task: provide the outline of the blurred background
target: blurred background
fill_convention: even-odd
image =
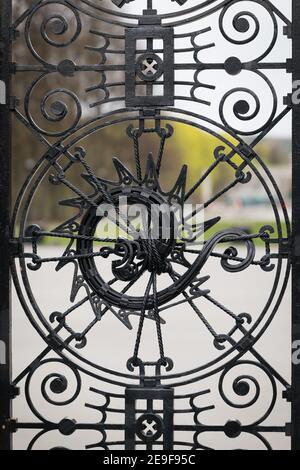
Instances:
[[[221,124],[220,103],[227,92],[236,87],[244,88],[240,95],[249,101],[249,116],[255,111],[256,103],[245,89],[254,90],[262,104],[254,120],[238,120],[234,114],[235,98],[227,100],[223,117],[250,145],[274,111],[274,90],[276,97],[275,117],[285,110],[284,97],[291,93],[291,76],[281,67],[274,70],[262,70],[273,85],[273,91],[261,77],[247,70],[236,76],[230,76],[223,70],[205,70],[195,77],[194,72],[183,69],[176,72],[176,79],[186,84],[178,86],[176,107],[201,115]],[[51,145],[59,140],[58,134],[72,125],[76,108],[73,99],[58,92],[64,87],[76,93],[82,106],[81,124],[96,121],[104,113],[112,112],[124,107],[123,88],[124,72],[108,72],[105,79],[111,84],[109,101],[103,102],[102,73],[86,70],[67,76],[54,72],[41,79],[30,95],[30,111],[35,127],[46,130],[45,137]],[[105,62],[112,65],[124,63],[124,45],[119,36],[125,29],[102,20],[100,10],[97,19],[84,14],[81,35],[68,47],[50,47],[41,37],[41,25],[53,11],[53,3],[36,11],[29,30],[30,43],[40,58],[53,65],[67,59],[78,65],[102,64],[103,57],[99,51],[103,45],[102,31],[113,36]],[[225,20],[225,27],[239,38],[244,34],[232,30],[232,16],[240,11],[241,3],[261,19],[258,37],[244,46],[225,41],[219,30],[219,14],[213,15],[198,22],[178,28],[178,35],[200,28],[207,31],[195,36],[199,46],[198,59],[205,63],[223,63],[226,58],[236,55],[243,62],[254,60],[261,55],[272,42],[275,25],[261,3],[246,0],[233,5],[234,10]],[[220,259],[210,259],[204,269],[211,275],[209,287],[215,297],[234,313],[249,312],[256,321],[267,303],[277,271],[264,272],[259,266],[252,266],[243,273],[229,274],[220,269]],[[276,226],[274,212],[267,192],[253,170],[253,177],[247,185],[237,185],[218,199],[207,209],[206,218],[222,216],[216,230],[232,227],[241,227],[249,233],[255,233],[264,225]],[[188,164],[188,187],[192,186],[214,161],[214,150],[221,143],[209,133],[190,125],[174,123],[174,136],[166,141],[161,184],[166,190],[177,178],[182,165]],[[220,353],[212,348],[212,340],[190,308],[180,306],[173,309],[163,330],[167,351],[174,359],[177,373],[215,359]],[[110,314],[90,332],[87,347],[79,352],[85,357],[118,371],[126,369],[126,359],[130,356],[138,323],[137,317],[132,320],[133,332],[129,332]],[[93,133],[79,142],[86,150],[88,162],[98,176],[116,180],[112,157],[117,157],[133,171],[133,141],[127,136],[127,123],[111,126]],[[287,113],[254,148],[275,179],[283,196],[287,210],[291,215],[291,116]],[[71,268],[57,272],[53,263],[29,274],[30,285],[44,316],[48,319],[53,311],[70,307],[70,289],[73,273]],[[290,375],[290,294],[287,290],[272,324],[258,344],[258,351],[289,381]],[[28,175],[47,150],[47,146],[14,115],[13,120],[13,199],[14,203]],[[72,196],[70,190],[62,186],[54,187],[45,179],[38,189],[29,212],[28,224],[34,223],[49,231],[70,216],[70,208],[57,203]],[[44,348],[44,344],[26,318],[17,296],[14,292],[13,326],[14,356],[14,376],[20,373]],[[22,21],[19,26],[20,36],[14,43],[14,62],[19,66],[13,80],[13,94],[17,97],[19,114],[25,116],[26,95],[33,81],[40,76],[37,57],[32,56],[24,39],[26,30]],[[231,183],[234,173],[229,166],[224,165],[210,175],[194,195],[191,202],[202,204]],[[210,397],[205,396],[201,402],[205,406],[213,402],[216,406],[216,415],[203,414],[203,420],[213,424],[226,422],[240,411],[224,405],[212,377],[204,384],[213,391]],[[71,405],[49,414],[56,420],[57,414],[78,416],[78,420],[95,420],[95,412],[85,408],[85,400],[95,400],[88,389],[97,382],[88,377],[84,395],[78,407]],[[278,36],[270,53],[263,61],[283,64],[291,55],[291,42],[283,35],[284,21],[278,18]],[[40,112],[43,99],[53,89],[58,90],[52,100],[52,104],[61,97],[68,107],[66,119],[50,121]],[[238,444],[220,434],[206,437],[205,444],[215,448],[231,448],[235,444],[241,448],[265,448],[253,436],[243,435]],[[272,390],[265,380],[263,397],[253,413],[247,409],[242,412],[244,423],[252,422],[267,409]],[[204,312],[219,333],[230,330],[230,321],[210,305],[204,305]],[[145,134],[140,141],[143,168],[149,152],[157,153],[160,142],[156,134]],[[291,407],[281,400],[266,424],[283,425],[289,421]],[[188,38],[177,37],[176,47],[183,50],[175,60],[184,63],[193,61]],[[84,328],[91,316],[90,305],[85,305],[70,321],[73,328]],[[76,19],[67,7],[54,2],[56,14],[65,16],[69,20],[68,38],[76,32]],[[26,409],[24,398],[20,397],[14,403],[14,414],[22,420],[37,419]],[[151,359],[154,329],[147,324],[142,351],[143,357]],[[42,256],[61,256],[63,248],[59,242],[57,247],[48,241],[40,247]],[[15,435],[15,448],[25,448],[33,435],[33,431],[25,430]],[[14,0],[14,18],[18,17],[34,4],[35,0]],[[268,436],[274,448],[287,449],[290,445],[288,437],[276,434]],[[273,0],[274,4],[290,19],[291,1]],[[139,0],[125,5],[123,10],[135,14],[142,10]],[[81,188],[84,182],[75,167],[70,173],[73,184]],[[35,448],[57,444],[57,436],[47,436]],[[286,233],[285,222],[279,197],[275,195],[275,205],[279,210],[284,236]],[[258,261],[265,255],[263,243],[258,238],[255,242]],[[177,3],[153,1],[166,13]],[[42,408],[44,401],[35,382],[36,404]],[[188,101],[196,77],[199,83],[194,101]],[[260,165],[255,166],[271,188],[270,181]],[[75,437],[75,448],[84,447],[84,438]],[[186,424],[188,419],[185,414],[175,416],[181,424]],[[109,0],[98,0],[93,3],[113,7]],[[82,7],[82,0],[71,0],[73,5]],[[235,139],[220,131],[221,135],[236,144]],[[249,37],[255,29],[255,22],[250,22]],[[139,292],[145,292],[145,282],[141,281]],[[98,438],[88,435],[89,443]],[[64,35],[52,39],[64,41]],[[121,439],[117,432],[111,439]],[[196,5],[198,0],[191,0],[191,6]],[[105,271],[105,262],[98,269]],[[273,308],[278,299],[273,296]],[[182,432],[179,439],[187,438]],[[243,255],[244,246],[238,248]],[[227,390],[233,391],[228,383]]]
[[[83,108],[83,121],[91,120],[102,113],[123,107],[121,101],[113,102],[122,96],[121,87],[115,86],[110,88],[110,102],[101,106],[102,91],[98,85],[100,78],[98,72],[80,72],[71,77],[62,77],[58,74],[51,74],[40,82],[31,97],[30,110],[39,125],[50,126],[41,115],[40,106],[42,98],[52,89],[64,86],[77,92]],[[188,177],[190,186],[214,160],[213,152],[217,141],[207,133],[186,125],[176,124],[174,137],[168,141],[165,151],[166,168],[162,178],[169,181],[177,177],[179,168],[186,163],[189,167]],[[87,15],[84,16],[83,29],[76,41],[66,49],[51,46],[41,39],[40,24],[54,8],[50,5],[36,12],[30,32],[30,38],[40,57],[47,58],[47,62],[56,64],[67,57],[77,64],[86,65],[98,63],[100,58],[97,49],[103,39],[93,35],[91,31],[107,30],[112,34],[120,32],[117,26],[104,24]],[[291,200],[291,169],[290,116],[288,115],[254,148],[274,175],[289,209]],[[111,162],[112,156],[117,156],[130,168],[132,161],[132,152],[128,151],[130,144],[126,131],[127,123],[122,130],[119,126],[111,127],[101,132],[101,156],[99,146],[99,134],[91,134],[85,144],[91,165],[105,177],[114,179],[115,175]],[[223,216],[230,222],[238,216],[242,223],[272,220],[268,198],[254,177],[252,182],[245,187],[239,186],[221,201]],[[14,176],[13,195],[14,201],[26,176],[46,150],[37,138],[16,118],[14,124],[13,154]],[[255,58],[272,36],[272,26],[266,16],[265,27],[256,40],[243,47],[228,45],[214,28],[198,40],[204,44],[199,56],[204,63],[218,61],[238,50],[238,57],[244,60]],[[200,88],[201,99],[208,101],[209,105],[195,102],[178,101],[175,105],[219,121],[218,104],[225,90],[235,86],[235,77],[228,77],[221,71],[204,71],[200,79],[214,89]],[[250,72],[244,71],[241,82],[237,80],[238,85],[252,88],[264,102],[257,118],[258,126],[267,120],[271,104],[270,90]],[[42,220],[45,213],[54,221],[58,218],[57,207],[48,196],[52,186],[44,185],[40,190],[40,202],[36,201],[32,216],[37,220]],[[200,202],[227,184],[231,176],[230,171],[223,168],[222,172],[215,172],[195,197],[194,202]],[[282,70],[266,71],[265,75],[272,78],[278,97],[278,114],[283,108],[283,97],[290,91],[290,77]],[[276,44],[267,61],[283,62],[290,56],[290,42],[280,33]],[[38,73],[19,72],[14,82],[14,95],[21,100]],[[21,64],[37,64],[22,38],[14,43],[14,62]],[[154,152],[158,144],[156,135],[148,134],[142,138],[141,152],[145,159],[149,151]],[[14,1],[15,18],[32,5],[32,0]],[[63,123],[55,122],[55,131],[63,131],[72,120],[72,100],[69,104],[70,111]],[[124,62],[124,57],[117,53],[107,54],[107,63],[118,64]],[[123,79],[123,72],[108,73],[105,80],[117,83]],[[275,2],[288,17],[290,12],[290,2]],[[257,122],[238,122],[244,131],[255,129]],[[193,73],[181,70],[179,80],[193,81]],[[121,44],[119,39],[112,39],[110,49],[118,51]],[[179,55],[180,62],[189,61],[191,54],[187,52]],[[57,11],[71,16],[69,20],[74,21],[72,14],[57,4]],[[132,3],[125,7],[126,11],[136,13],[136,5]],[[191,88],[186,86],[177,94],[188,96]],[[251,9],[264,16],[265,12],[252,4]],[[257,136],[244,137],[249,144]],[[227,115],[232,119],[232,110],[229,103]],[[179,47],[185,48],[184,40],[180,40]],[[207,47],[212,41],[216,42],[214,48]],[[206,27],[203,20],[200,27]],[[102,1],[101,6],[109,3]]]

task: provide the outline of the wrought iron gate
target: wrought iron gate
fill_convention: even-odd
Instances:
[[[2,449],[18,448],[18,436],[22,434],[28,448],[77,448],[75,434],[85,432],[79,440],[88,449],[210,449],[206,436],[214,436],[215,447],[222,447],[222,439],[228,439],[233,449],[246,444],[271,449],[274,435],[279,436],[276,446],[290,437],[292,449],[300,449],[300,372],[295,360],[291,384],[259,350],[260,340],[268,335],[288,285],[290,265],[293,269],[292,294],[293,347],[300,341],[299,245],[300,221],[299,157],[300,107],[293,102],[292,79],[300,80],[300,1],[294,0],[292,23],[271,0],[166,0],[162,2],[147,0],[32,0],[30,7],[12,19],[12,1],[1,0],[0,86],[1,164],[0,284],[1,288],[0,326],[1,356],[0,444]],[[181,212],[190,229],[179,239],[171,235],[145,236],[142,228],[133,241],[131,221],[125,226],[116,201],[125,195],[129,206],[142,203],[149,211],[154,205],[183,207],[216,171],[227,172],[231,178],[195,211],[203,213],[233,189],[246,187],[254,179],[266,196],[273,215],[272,225],[261,226],[252,234],[239,227],[222,227],[219,213],[196,225],[190,213]],[[257,145],[291,112],[293,116],[293,229],[291,233],[287,208],[276,182],[262,158],[256,152]],[[191,128],[214,141],[213,160],[208,161],[205,170],[188,185],[188,167],[179,165],[174,181],[163,177],[165,150],[180,127]],[[46,151],[27,176],[10,214],[12,116],[30,131]],[[16,375],[12,369],[10,275],[25,315],[43,341],[39,352]],[[258,281],[266,279],[267,297],[259,312],[234,311],[215,295],[216,284],[209,277],[212,258],[221,274],[218,282],[227,283],[234,297],[243,282],[247,284],[247,271],[255,268]],[[112,160],[114,179],[101,174],[102,136],[111,129],[126,137],[129,168],[117,157]],[[55,226],[42,227],[32,222],[34,206],[46,184],[53,203],[62,209],[61,218]],[[180,363],[181,348],[193,339],[185,338],[190,310],[201,327],[203,339],[185,363]],[[118,236],[99,237],[99,225],[110,216],[96,212],[101,203],[110,204],[119,216]],[[73,61],[67,52],[83,33],[87,18],[93,22],[85,49]],[[293,57],[276,61],[276,43],[281,36],[293,41]],[[290,76],[290,93],[281,97],[273,82],[276,71]],[[211,62],[202,58],[215,48],[217,40],[227,44],[229,55]],[[31,58],[28,62],[14,61],[12,52],[17,41],[23,41]],[[292,418],[281,422],[275,412],[279,402],[291,407]],[[11,88],[20,75],[29,82],[23,97]],[[94,72],[95,82],[82,94],[80,76]],[[216,84],[207,81],[207,71],[227,88],[217,99],[214,95]],[[168,334],[172,312],[177,312],[182,328]],[[27,419],[16,414],[18,400],[30,410]],[[71,281],[63,286],[68,302],[57,293],[64,274]],[[99,164],[96,169],[89,162],[90,152],[99,152]],[[57,53],[57,61],[51,52],[43,57],[39,49],[41,43]],[[45,242],[56,241],[55,252],[45,254]],[[98,134],[98,148],[88,149],[89,138]],[[244,73],[253,76],[253,90],[244,85]],[[44,80],[49,90],[38,98],[38,88]],[[142,153],[142,140],[149,137],[146,159]],[[132,353],[126,356],[121,344],[127,340]],[[98,60],[85,62],[89,50],[98,56]],[[92,103],[86,96],[95,90],[99,97]],[[90,117],[85,104],[100,111]],[[33,28],[39,28],[39,43],[33,39]],[[248,296],[255,296],[255,285],[248,285]],[[86,414],[78,418],[75,411],[82,406]],[[44,299],[36,284],[45,283]],[[208,117],[213,107],[220,119]],[[172,230],[175,217],[165,217]],[[205,235],[201,246],[190,246]],[[176,350],[176,338],[186,340]],[[51,88],[51,80],[58,80],[59,86]],[[177,353],[176,360],[170,352],[170,344]],[[250,49],[248,60],[239,58]],[[253,407],[257,410],[250,419],[248,414]],[[129,238],[122,235],[129,225]]]

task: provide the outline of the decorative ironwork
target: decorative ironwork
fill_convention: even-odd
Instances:
[[[21,29],[31,58],[30,64],[12,63],[10,73],[35,73],[24,98],[10,103],[11,111],[45,147],[45,153],[28,176],[14,207],[11,232],[12,272],[15,286],[24,311],[47,346],[12,382],[13,391],[19,387],[34,418],[31,423],[10,420],[5,432],[20,432],[24,428],[38,431],[27,445],[29,450],[41,445],[44,436],[53,431],[71,437],[83,430],[89,430],[99,440],[86,443],[85,448],[110,449],[175,448],[208,449],[206,434],[221,433],[235,443],[241,435],[249,435],[264,449],[272,448],[267,436],[272,433],[289,434],[289,424],[268,425],[268,421],[282,393],[291,401],[290,385],[258,351],[256,343],[266,332],[280,305],[288,283],[291,260],[291,229],[285,202],[267,166],[254,147],[292,110],[290,99],[278,95],[267,71],[291,72],[291,61],[277,62],[268,60],[284,25],[284,35],[291,38],[291,22],[272,2],[259,0],[192,1],[180,0],[169,2],[167,12],[155,1],[45,0],[36,2],[11,24],[8,42],[16,40]],[[246,186],[253,178],[265,194],[273,216],[272,225],[262,225],[256,233],[248,233],[241,228],[221,229],[221,213],[195,225],[194,219],[202,210],[217,206],[217,202],[234,188]],[[213,159],[192,186],[188,184],[189,169],[185,164],[167,188],[163,176],[165,150],[179,124],[196,129],[211,136],[215,143]],[[219,299],[208,267],[211,260],[216,260],[231,290],[230,275],[244,276],[251,266],[272,279],[266,299],[259,312],[235,311]],[[188,322],[187,312],[191,311],[199,321],[206,344],[206,361],[199,345],[193,365],[183,369],[175,358],[166,334],[172,311],[181,307],[182,325]],[[119,158],[113,158],[115,178],[110,180],[89,162],[89,151],[84,148],[91,134],[100,136],[110,126],[127,135],[132,161],[129,169]],[[170,229],[170,236],[149,237],[149,224],[142,228],[123,218],[117,201],[125,196],[129,206],[142,205],[148,209],[162,205],[170,210],[175,203],[183,212],[182,223],[189,229],[181,237],[173,236],[174,220],[166,210],[164,222]],[[113,341],[115,324],[132,331],[129,349],[115,344],[113,351],[121,356],[123,370],[112,368],[111,355],[102,350],[96,357],[89,346],[106,321]],[[31,225],[31,213],[43,185],[50,185],[54,204],[67,209],[54,228]],[[186,213],[183,208],[203,187],[210,174],[227,171],[231,179],[196,210]],[[86,49],[100,56],[96,64],[76,62],[68,56],[68,49],[81,36],[87,15],[95,20]],[[59,283],[61,273],[67,272],[71,279],[64,289],[65,299],[57,298],[51,288],[43,305],[35,288],[35,280],[50,268]],[[89,401],[84,406],[95,413],[96,420],[89,422],[64,414],[54,417],[48,410],[74,404],[83,392],[86,377],[95,382],[84,390]],[[201,56],[204,52],[218,48],[211,25],[218,23],[218,34],[233,52],[227,57],[210,63]],[[113,237],[99,235],[99,227],[112,222],[109,213],[98,215],[97,208],[108,203],[120,217]],[[43,56],[32,37],[32,30],[37,27],[46,46],[66,52],[64,58],[53,64],[53,55]],[[83,91],[70,86],[80,72],[97,74],[97,81]],[[150,358],[143,355],[143,336],[148,325],[155,325]],[[144,159],[141,143],[144,136],[151,135],[157,144]],[[225,412],[214,418],[213,387],[219,393]],[[53,256],[45,255],[42,241],[60,241]],[[35,403],[32,383],[38,381],[45,409]],[[238,420],[236,411],[254,408],[255,417],[250,423],[244,415]],[[253,90],[243,84],[243,73],[254,75]],[[90,120],[83,108],[86,104],[100,112]],[[246,46],[252,43],[251,58],[241,59]],[[50,88],[41,98],[38,91],[41,84]],[[10,23],[9,1],[4,1],[4,8]],[[262,21],[269,22],[270,38],[262,26]],[[263,248],[263,256],[257,252],[257,240]],[[228,396],[228,376],[234,397]],[[224,329],[216,313],[226,320]],[[255,407],[262,399],[265,409]],[[95,90],[100,98],[89,99]],[[207,71],[216,71],[214,81]],[[254,286],[249,286],[249,296],[253,295]],[[62,85],[49,86],[53,80]],[[204,241],[194,246],[202,235]],[[216,108],[220,119],[214,118]],[[118,41],[118,50],[112,43]]]

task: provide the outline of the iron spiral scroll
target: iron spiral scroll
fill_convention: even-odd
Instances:
[[[29,320],[47,346],[14,381],[14,386],[23,388],[29,409],[42,428],[27,446],[32,449],[44,444],[44,437],[55,432],[69,439],[69,446],[77,432],[88,430],[98,436],[98,441],[86,443],[86,448],[109,449],[174,448],[207,449],[205,434],[221,433],[238,447],[240,436],[250,436],[255,445],[268,449],[272,446],[263,433],[287,431],[267,424],[283,389],[288,394],[289,384],[260,354],[256,344],[265,335],[279,308],[288,283],[290,264],[289,256],[290,226],[285,202],[265,162],[256,152],[256,146],[291,110],[286,98],[284,107],[266,70],[287,69],[288,63],[269,62],[268,56],[276,46],[281,22],[288,37],[290,21],[268,1],[224,0],[166,0],[167,9],[155,1],[113,0],[47,0],[36,3],[15,22],[16,28],[23,28],[25,41],[35,65],[14,64],[15,72],[34,71],[35,75],[20,106],[16,103],[14,114],[46,146],[46,151],[31,171],[17,199],[13,216],[13,277],[18,296]],[[244,188],[253,180],[268,202],[273,219],[253,233],[237,226],[223,228],[223,213],[218,213],[219,202],[238,188]],[[180,128],[211,138],[213,144],[212,156],[196,179],[187,164],[177,162],[174,173],[167,175],[166,152]],[[255,286],[248,284],[248,270],[256,270],[258,280],[268,278],[267,292],[256,312],[238,311],[219,299],[216,281],[211,273],[212,265],[235,298],[235,283],[251,297],[255,294]],[[61,219],[53,226],[34,223],[34,209],[43,186],[48,186],[55,207],[60,209]],[[137,226],[135,216],[126,220],[118,202],[125,197],[127,207],[143,206],[149,214],[153,208],[164,206],[156,238],[150,233],[151,221]],[[92,18],[94,27],[84,50],[97,55],[98,63],[74,61],[67,52],[83,32],[86,17]],[[102,174],[103,166],[101,141],[111,131],[126,142],[122,156],[111,154],[110,175]],[[186,210],[187,204],[196,200],[211,176],[223,172],[230,175],[228,182],[206,198],[202,195],[196,210]],[[233,54],[211,64],[201,55],[217,47],[210,21]],[[83,406],[95,413],[97,419],[90,422],[65,415],[84,392],[90,401]],[[34,41],[33,30],[38,27],[41,41],[66,55],[54,63],[43,55]],[[226,411],[220,423],[211,418],[215,406],[211,390],[213,386]],[[98,80],[81,92],[75,79],[81,73],[94,73]],[[42,398],[48,409],[42,412],[34,402],[33,383],[39,379]],[[187,338],[182,344],[189,345],[188,366],[180,359],[181,351],[173,337]],[[212,70],[226,76],[226,90],[207,80]],[[257,56],[242,60],[238,54],[252,42]],[[252,422],[237,418],[237,411],[254,408]],[[172,211],[174,205],[180,213],[184,232],[174,232],[176,217]],[[37,280],[45,281],[51,272],[44,299],[37,290]],[[268,22],[272,34],[261,43],[262,21]],[[243,85],[243,73],[253,75],[253,90]],[[90,136],[97,136],[100,147],[89,149]],[[56,286],[64,281],[64,298],[56,294]],[[50,90],[41,97],[38,89],[45,82]],[[175,330],[172,315],[181,322],[182,331]],[[269,402],[263,411],[258,405],[264,396]],[[87,103],[96,112],[91,119],[86,111]],[[45,247],[54,242],[56,249],[49,254]],[[203,214],[201,222],[193,222],[198,214]],[[54,77],[61,85],[49,86]],[[194,330],[201,333],[196,344]],[[167,234],[160,231],[161,226],[168,227]],[[16,423],[16,431],[27,426]],[[98,154],[96,165],[91,152]],[[59,409],[57,417],[49,411]]]

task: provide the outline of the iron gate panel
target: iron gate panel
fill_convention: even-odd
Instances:
[[[300,80],[300,2],[293,1],[293,23],[270,0],[168,1],[168,13],[156,1],[36,0],[13,19],[10,0],[1,3],[1,86],[4,92],[0,106],[1,142],[1,213],[0,244],[2,249],[0,273],[1,293],[0,337],[1,359],[0,443],[3,450],[12,448],[11,439],[26,431],[28,450],[40,445],[52,448],[77,448],[72,439],[78,432],[91,432],[84,446],[88,449],[207,449],[205,434],[226,437],[235,449],[244,435],[266,449],[272,449],[272,436],[291,437],[291,448],[300,449],[299,367],[294,364],[292,384],[260,353],[259,340],[267,335],[287,288],[291,263],[293,267],[292,298],[293,345],[300,341],[299,320],[299,170],[298,165],[300,119],[298,105],[293,104],[291,82],[289,93],[281,96],[275,86],[275,71]],[[265,196],[273,215],[273,225],[261,225],[255,234],[240,227],[222,228],[220,214],[195,224],[194,218],[236,187],[244,188],[253,178]],[[293,117],[293,236],[284,199],[265,161],[256,153],[256,147],[292,111]],[[179,166],[173,182],[163,177],[165,151],[180,127],[195,129],[213,140],[213,159],[190,186],[187,165]],[[222,280],[234,291],[233,282],[247,283],[246,270],[257,269],[257,279],[266,279],[267,298],[260,312],[235,312],[217,298],[209,271],[211,260],[217,261]],[[28,129],[46,151],[27,176],[10,214],[11,116]],[[45,346],[12,378],[10,275],[23,309]],[[191,364],[182,369],[181,362],[167,351],[173,340],[167,332],[170,311],[186,312],[188,306],[203,327],[203,346],[196,350]],[[129,166],[117,157],[111,161],[113,179],[101,174],[101,164],[94,168],[90,162],[89,139],[96,134],[99,145],[111,128],[128,141]],[[119,212],[118,199],[126,196],[129,205],[143,204],[148,210],[163,204],[166,210],[159,220],[171,229],[168,235],[154,237],[145,227],[138,229]],[[186,204],[214,171],[230,173],[228,183],[213,194],[192,214],[183,212]],[[61,217],[54,226],[41,227],[34,222],[34,209],[46,185]],[[111,207],[119,217],[115,237],[97,235],[102,222],[109,224],[110,214],[97,212],[102,203]],[[293,41],[293,59],[273,60],[279,35]],[[221,37],[233,54],[210,63],[200,55],[217,48]],[[189,231],[173,237],[174,219],[167,211],[176,204]],[[86,24],[92,24],[84,50],[71,59],[68,51],[82,35]],[[292,422],[278,422],[276,411],[279,402],[291,403]],[[30,61],[15,60],[11,52],[18,40],[23,42]],[[125,332],[131,335],[132,354],[126,355],[114,332],[119,328],[126,344]],[[64,291],[66,300],[55,294],[66,270],[70,273]],[[256,57],[241,61],[238,50],[245,51],[253,42]],[[28,420],[15,415],[17,401],[28,406]],[[253,75],[253,89],[259,82],[258,92],[243,85],[243,72]],[[28,81],[25,96],[14,96],[18,80]],[[114,367],[111,351],[122,356],[123,370]],[[55,240],[57,244],[52,254],[45,253],[43,242]],[[202,302],[227,320],[214,320]],[[150,345],[151,357],[143,357],[145,335]],[[44,304],[37,281],[48,285]],[[142,141],[149,136],[148,151],[145,159],[142,154]],[[265,37],[261,22],[269,22],[271,37]],[[98,78],[84,90],[86,79],[92,72]],[[57,52],[42,56],[40,43]],[[205,72],[214,71],[216,83],[207,82]],[[89,51],[98,56],[98,60],[84,61]],[[82,406],[85,414],[76,419],[76,406]],[[257,406],[250,423],[245,413]],[[90,353],[89,342],[97,347],[98,355]],[[218,109],[218,121],[211,116],[210,109]],[[39,97],[41,83],[49,90]],[[87,98],[91,92],[98,92],[97,98]],[[105,344],[109,353],[102,350],[98,343]],[[39,408],[41,399],[49,408]],[[92,152],[102,153],[101,144]],[[264,252],[260,257],[257,242]],[[250,297],[256,288],[249,286]],[[184,329],[189,320],[182,319]],[[60,86],[50,85],[56,79]],[[203,361],[203,350],[209,359]],[[229,89],[222,93],[224,83]]]

